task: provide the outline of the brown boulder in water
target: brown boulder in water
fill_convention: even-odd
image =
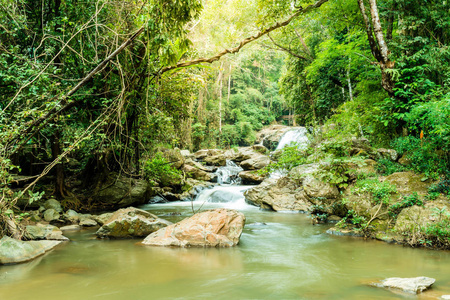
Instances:
[[[206,211],[198,213],[191,217],[157,231],[149,235],[143,242],[144,245],[159,246],[192,247],[230,247],[238,244],[245,222],[245,217],[242,213],[235,210],[221,208]]]

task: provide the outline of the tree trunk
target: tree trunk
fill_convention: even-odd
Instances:
[[[363,18],[369,43],[370,48],[372,53],[374,57],[377,61],[381,71],[382,75],[381,83],[383,88],[386,90],[391,98],[394,94],[393,89],[394,85],[392,77],[387,70],[394,68],[394,62],[389,60],[389,56],[390,52],[384,38],[384,35],[382,29],[377,7],[376,0],[369,0],[370,7],[371,23],[366,15],[366,11],[363,0],[358,0],[359,7]],[[373,30],[372,28],[371,21],[373,25]],[[376,41],[373,36],[373,35],[375,35]]]
[[[222,81],[223,73],[223,61],[220,66],[218,78],[218,86],[219,104],[219,133],[222,133],[222,85],[223,79]]]
[[[65,179],[63,163],[59,162],[55,167],[55,188],[54,193],[55,197],[59,198],[60,199],[65,197]],[[61,154],[62,153],[60,145],[60,131],[58,128],[52,138],[52,154],[53,160],[56,160]]]

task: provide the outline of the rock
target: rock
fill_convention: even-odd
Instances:
[[[197,180],[201,180],[208,181],[212,180],[213,176],[213,174],[209,173],[194,166],[185,164],[184,166],[183,164],[183,170],[187,175],[189,177],[193,178]]]
[[[319,170],[320,165],[317,163],[311,163],[313,164],[308,164],[300,165],[291,169],[291,171],[289,173],[289,177],[296,179],[300,179],[301,180],[307,176],[305,175],[312,174],[313,174]]]
[[[89,214],[82,214],[84,215],[80,215],[80,220],[79,225],[85,227],[91,227],[96,226],[98,225],[97,221],[95,221],[93,216]]]
[[[150,191],[148,182],[142,179],[128,178],[117,174],[111,173],[105,183],[99,188],[97,193],[92,196],[98,202],[103,204],[109,208],[126,207],[131,205],[144,204],[147,202],[150,197]]]
[[[79,225],[67,225],[69,226],[64,226],[59,229],[62,231],[76,231],[81,230],[81,226]]]
[[[258,172],[256,171],[242,171],[244,172],[240,172],[238,176],[242,179],[242,183],[245,184],[258,184],[262,182],[265,178],[265,176],[263,175],[258,174]]]
[[[257,144],[250,147],[257,152],[262,153],[260,154],[265,154],[269,152],[269,151],[264,145],[260,144]]]
[[[397,161],[402,165],[403,165],[407,166],[411,164],[411,159],[408,158],[407,154],[405,154]]]
[[[50,241],[46,240],[38,241],[21,241],[10,238],[5,236],[0,241],[0,264],[12,264],[19,263],[31,260],[49,251],[62,242],[60,241]]]
[[[208,156],[214,156],[223,155],[224,153],[224,151],[219,149],[203,149],[194,153],[195,160],[196,159],[201,160],[207,157]]]
[[[157,195],[158,196],[151,197],[148,202],[148,204],[167,203],[170,202],[166,199],[162,197]]]
[[[57,221],[59,220],[61,216],[56,210],[51,208],[44,211],[44,220],[48,222]]]
[[[307,176],[303,181],[303,187],[305,192],[309,197],[320,198],[334,199],[338,197],[339,195],[339,191],[335,185],[333,184],[323,182],[316,179],[312,176]]]
[[[146,237],[142,243],[143,245],[162,246],[191,247],[230,247],[238,244],[245,222],[245,216],[241,213],[235,210],[220,208],[222,209],[216,209],[204,211],[182,221],[159,230]]]
[[[162,152],[162,156],[169,162],[171,163],[171,166],[177,169],[181,168],[184,163],[184,157],[181,152],[180,149],[176,148],[172,149],[164,149],[160,152]]]
[[[62,206],[61,206],[60,202],[54,199],[50,199],[46,201],[45,201],[44,205],[45,209],[54,209],[56,212],[61,213],[63,212]]]
[[[415,173],[410,171],[408,172],[400,172],[394,173],[386,177],[384,177],[384,181],[387,181],[397,187],[397,192],[403,195],[409,195],[415,192],[422,196],[426,195],[428,193],[428,189],[431,184],[431,180],[424,180],[424,175],[415,174]]]
[[[52,225],[46,225],[38,223],[39,224],[33,225],[27,225],[25,229],[24,237],[29,240],[56,240],[65,241],[69,240],[68,238],[62,235],[62,231],[57,227]]]
[[[80,219],[80,217],[78,213],[75,211],[70,209],[65,213],[64,213],[63,217],[68,221],[75,224],[76,223],[78,223]]]
[[[376,150],[379,155],[384,158],[387,158],[393,161],[397,161],[398,157],[398,153],[395,150],[391,149],[380,148]]]
[[[443,295],[438,299],[445,300],[450,300],[450,295]]]
[[[388,278],[380,282],[382,283],[373,283],[374,286],[379,287],[391,289],[397,289],[405,292],[417,294],[422,292],[426,290],[432,286],[435,282],[435,278],[424,277],[406,278],[402,278],[394,277],[392,278]]]
[[[226,157],[221,154],[218,155],[208,156],[203,159],[204,163],[205,161],[207,165],[218,166],[225,166],[226,164]]]
[[[445,209],[446,211],[450,211],[450,204],[448,201],[444,201],[435,201],[426,203],[423,207],[415,205],[410,207],[405,208],[400,212],[398,216],[395,224],[394,229],[398,233],[407,235],[413,232],[416,232],[419,228],[423,228],[429,225],[439,221],[439,216],[436,215],[436,211],[441,211]]]
[[[180,153],[185,159],[194,157],[193,154],[191,154],[189,150],[180,150]]]
[[[246,160],[242,161],[239,165],[245,170],[256,170],[261,169],[265,167],[271,163],[271,161],[269,157],[265,155],[259,154],[258,155]]]
[[[330,215],[332,216],[327,217],[327,222],[332,223],[336,223],[342,220],[342,218],[338,216],[334,215]]]
[[[264,128],[259,132],[257,133],[256,138],[256,143],[264,145],[264,146],[270,150],[275,150],[280,140],[284,134],[288,131],[292,130],[292,127],[280,125],[271,125],[271,126]]]
[[[172,223],[158,217],[146,211],[131,207],[124,209],[120,209],[114,213],[111,217],[96,233],[97,236],[102,238],[106,237],[115,238],[122,238],[141,237],[146,236],[155,231],[172,224]]]
[[[313,204],[308,200],[306,195],[301,186],[297,184],[292,180],[286,177],[284,177],[278,180],[274,179],[266,179],[260,185],[245,191],[244,194],[246,202],[253,205],[261,207],[263,209],[271,209],[277,211],[311,211]]]
[[[41,220],[41,219],[39,211],[35,210],[37,211],[31,211],[30,214],[30,221],[35,222],[40,222]]]
[[[349,236],[357,237],[361,237],[365,236],[363,234],[350,229],[339,229],[334,227],[329,229],[326,232],[327,234],[339,236]]]
[[[108,212],[110,213],[106,213],[98,215],[93,215],[92,218],[101,226],[105,224],[112,216],[114,213],[112,212]]]

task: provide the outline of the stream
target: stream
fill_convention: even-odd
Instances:
[[[311,225],[311,217],[306,214],[269,212],[246,204],[242,193],[250,186],[232,185],[218,185],[211,189],[202,191],[193,202],[179,202],[145,205],[141,208],[175,223],[192,215],[193,211],[222,207],[238,209],[246,215],[246,223],[239,246],[232,248],[191,248],[185,249],[138,246],[139,240],[100,240],[95,238],[93,229],[64,233],[72,240],[59,246],[53,251],[30,262],[11,266],[0,266],[0,300],[45,299],[49,300],[58,299],[214,299],[393,299],[416,298],[416,296],[399,294],[365,285],[368,281],[392,277],[408,277],[425,276],[437,278],[431,293],[450,294],[450,252],[411,248],[358,238],[330,236],[324,232],[332,225]]]

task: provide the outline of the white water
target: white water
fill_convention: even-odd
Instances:
[[[226,161],[226,166],[220,167],[217,169],[216,174],[218,178],[218,183],[221,184],[240,184],[241,180],[238,175],[238,174],[244,170],[241,167],[236,165],[233,161],[229,160]]]
[[[307,129],[304,127],[297,127],[285,133],[280,140],[276,149],[277,150],[279,150],[287,146],[292,143],[296,143],[298,147],[298,148],[302,149],[306,148],[308,144]]]
[[[161,208],[168,207],[172,208],[181,207],[192,206],[194,211],[217,208],[227,208],[241,210],[260,210],[255,206],[250,205],[245,202],[245,198],[243,194],[244,191],[255,186],[233,185],[225,185],[221,186],[216,186],[211,189],[205,189],[198,194],[194,201],[181,201],[157,204],[153,204],[145,205],[140,208],[145,209],[154,208],[156,207]]]

